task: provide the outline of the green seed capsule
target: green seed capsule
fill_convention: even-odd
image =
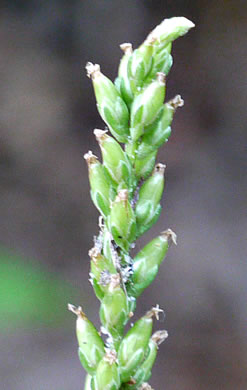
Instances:
[[[170,44],[165,47],[160,48],[156,45],[155,47],[154,45],[153,61],[153,65],[151,71],[148,75],[144,82],[144,85],[148,85],[153,79],[155,79],[157,73],[160,72],[164,73],[167,76],[171,68],[173,63],[173,59],[170,53],[172,44]]]
[[[130,106],[134,98],[134,94],[137,91],[135,85],[134,80],[130,78],[129,71],[128,72],[129,64],[132,59],[132,52],[133,54],[132,45],[129,43],[125,43],[119,46],[123,50],[124,54],[120,62],[118,74],[118,83],[120,92],[124,100],[127,104],[129,106]]]
[[[151,42],[147,39],[139,48],[134,51],[132,55],[131,62],[129,62],[129,70],[130,78],[134,79],[135,88],[132,93],[136,93],[136,90],[141,87],[146,76],[147,76],[151,69],[152,65],[152,61],[153,47],[152,42]]]
[[[153,334],[149,342],[148,350],[145,359],[137,373],[136,373],[134,377],[137,383],[146,382],[150,379],[151,375],[151,371],[155,362],[159,345],[168,337],[168,334],[166,330],[162,330],[164,331],[158,331]]]
[[[135,170],[136,176],[138,180],[142,180],[140,179],[146,180],[153,170],[154,168],[157,154],[157,150],[156,150],[152,152],[146,157],[144,158],[138,158],[138,156],[136,157],[135,164]]]
[[[159,204],[154,211],[152,217],[146,225],[140,226],[139,227],[137,237],[140,237],[142,235],[154,225],[158,220],[160,216],[162,209],[161,205]]]
[[[164,100],[165,96],[165,76],[162,72],[157,74],[157,79],[155,80],[143,90],[140,94],[136,96],[133,102],[131,110],[131,126],[130,130],[132,141],[137,141],[144,132],[144,127],[152,123],[156,118],[163,105]]]
[[[103,253],[106,258],[109,259],[114,266],[118,272],[121,267],[121,254],[118,249],[119,249],[114,241],[112,234],[106,229],[104,230],[103,239]]]
[[[180,95],[176,95],[172,100],[165,104],[158,123],[157,121],[154,126],[150,126],[145,129],[145,134],[142,139],[143,143],[151,144],[157,148],[162,147],[163,143],[168,141],[171,133],[171,128],[170,126],[177,108],[183,106],[184,102]]]
[[[164,177],[165,165],[161,164],[157,164],[154,169],[153,173],[142,186],[139,192],[139,198],[136,204],[136,208],[135,213],[136,211],[137,230],[139,233],[140,229],[143,233],[143,228],[149,225],[150,222],[153,218],[156,212],[158,206],[161,199],[164,187]]]
[[[114,266],[117,271],[120,267],[120,260],[119,255],[114,245],[114,242],[112,234],[106,229],[104,229],[103,238],[103,253],[106,258],[111,260],[111,261],[114,265]]]
[[[89,255],[91,258],[91,271],[90,273],[91,281],[98,299],[102,300],[106,291],[108,290],[107,284],[107,280],[110,282],[111,275],[116,274],[116,270],[113,263],[112,264],[111,258],[107,258],[100,253],[96,246],[89,251]]]
[[[111,275],[111,281],[108,286],[108,290],[105,294],[103,299],[101,303],[100,312],[100,317],[102,324],[108,333],[111,335],[114,346],[117,349],[121,340],[122,335],[124,330],[124,327],[128,320],[128,303],[127,298],[123,290],[120,286],[120,279],[119,274]]]
[[[115,351],[107,351],[106,355],[104,357],[99,364],[97,370],[95,378],[95,390],[118,390],[120,386],[120,379],[118,369],[116,362],[117,359]]]
[[[132,208],[128,199],[128,190],[123,190],[119,191],[117,196],[115,200],[112,205],[109,222],[110,227],[112,235],[116,243],[119,247],[125,251],[128,251],[130,243],[133,242],[136,236],[136,221],[134,212]]]
[[[171,68],[173,63],[173,59],[171,55],[171,51],[172,45],[171,43],[166,46],[161,48],[157,46],[154,47],[154,66],[152,70],[153,74],[153,77],[155,77],[155,71],[159,72],[159,71],[163,72],[167,76]],[[151,71],[150,73],[149,77],[151,75]]]
[[[154,314],[158,319],[158,314],[161,310],[157,307],[151,309],[146,315],[139,319],[127,333],[123,339],[120,345],[118,353],[118,356],[120,371],[121,382],[128,382],[144,358],[146,349],[148,345],[152,330],[153,322],[152,316],[153,318]]]
[[[158,45],[160,47],[164,47],[181,36],[185,35],[189,30],[195,26],[193,22],[184,17],[172,17],[174,18],[164,19],[162,23],[157,26],[148,36],[148,39],[153,39],[154,41],[154,45]]]
[[[159,117],[154,123],[149,126],[148,125],[145,129],[145,134],[143,137],[144,141],[151,142],[156,146],[159,147],[163,144],[158,139],[162,136],[158,135],[156,137],[156,133],[162,130],[163,132],[170,126],[177,108],[183,106],[184,102],[180,95],[176,95],[175,97],[164,105]]]
[[[88,76],[92,79],[95,94],[97,103],[97,107],[102,119],[106,122],[115,138],[120,142],[126,142],[129,134],[128,124],[129,118],[129,112],[127,107],[120,95],[114,84],[105,76],[101,73],[99,64],[94,65],[91,63],[87,63],[86,68]]]
[[[151,153],[159,148],[166,142],[167,142],[171,134],[171,128],[170,126],[173,119],[174,114],[177,108],[183,106],[184,102],[180,95],[177,95],[170,101],[164,105],[163,109],[158,117],[154,123],[149,126],[145,128],[145,133],[142,138],[142,141],[138,148],[137,153],[137,157],[140,159],[147,157]]]
[[[158,331],[154,333],[149,341],[149,343],[146,351],[145,354],[144,360],[135,373],[132,377],[130,381],[133,384],[125,384],[123,387],[124,390],[133,390],[139,388],[139,387],[142,383],[147,381],[150,379],[151,375],[151,371],[155,362],[159,345],[168,337],[168,333],[164,330],[165,331]]]
[[[127,156],[117,141],[113,138],[107,135],[106,131],[95,129],[94,133],[101,149],[103,159],[103,163],[106,170],[114,185],[119,188],[128,186],[132,178],[132,174],[131,165],[129,161]]]
[[[157,237],[148,243],[136,256],[133,261],[133,266],[132,283],[128,287],[128,293],[135,297],[137,297],[142,293],[144,289],[150,285],[155,278],[158,272],[159,268],[167,253],[169,246],[170,242],[174,242],[176,245],[176,236],[174,232],[170,229],[166,230],[168,231],[163,232]]]
[[[110,184],[104,172],[104,169],[102,165],[98,160],[96,156],[95,157],[90,150],[84,157],[88,165],[89,174],[89,178],[91,189],[91,197],[96,207],[105,218],[109,215],[110,210],[111,188]]]
[[[92,378],[93,377],[89,375],[89,374],[87,374],[85,382],[84,390],[92,390],[91,384]]]
[[[118,76],[116,79],[115,77],[114,84],[116,88],[119,93],[120,94],[121,94],[120,87],[121,80]]]
[[[99,335],[97,330],[92,323],[86,316],[82,311],[81,307],[76,308],[75,306],[69,304],[68,309],[77,315],[76,330],[77,337],[79,346],[78,352],[81,363],[85,369],[90,375],[94,375],[98,364],[104,355],[104,345],[103,341]]]

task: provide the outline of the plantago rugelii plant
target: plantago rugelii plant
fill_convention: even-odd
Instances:
[[[92,81],[99,113],[106,125],[105,130],[95,129],[94,133],[102,154],[102,162],[90,151],[84,156],[88,166],[92,200],[100,214],[99,221],[100,230],[89,253],[90,261],[90,281],[100,302],[99,316],[102,325],[99,332],[80,307],[69,305],[69,309],[77,315],[76,332],[79,346],[78,353],[82,365],[87,372],[85,390],[152,389],[148,383],[159,346],[167,337],[167,331],[161,330],[152,334],[153,322],[154,318],[158,319],[161,311],[158,304],[149,310],[124,334],[125,326],[134,313],[137,299],[154,280],[172,242],[176,243],[176,235],[170,228],[162,232],[148,243],[134,257],[131,253],[137,239],[154,225],[162,211],[160,203],[165,183],[164,174],[166,165],[156,162],[157,150],[168,141],[171,133],[171,124],[176,109],[184,104],[180,95],[165,103],[166,79],[172,65],[171,47],[174,40],[188,32],[195,24],[183,17],[175,17],[170,19],[166,19],[152,31],[138,48],[133,51],[131,43],[120,44],[123,54],[119,67],[118,75],[114,83],[101,72],[99,65],[90,63],[86,65],[87,74]]]

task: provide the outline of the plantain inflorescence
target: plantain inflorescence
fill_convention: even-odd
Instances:
[[[172,242],[176,243],[176,235],[170,228],[162,232],[143,247],[134,257],[131,253],[137,239],[153,226],[159,217],[161,210],[161,200],[165,183],[165,164],[156,163],[157,150],[167,142],[171,134],[171,124],[176,109],[184,104],[180,95],[175,96],[172,100],[164,103],[166,92],[166,79],[173,62],[171,52],[172,42],[189,31],[195,24],[183,17],[175,17],[170,19],[166,19],[152,31],[138,48],[134,50],[129,42],[119,45],[123,52],[123,56],[120,62],[117,79],[113,82],[102,73],[99,65],[90,63],[86,65],[87,74],[92,81],[99,113],[106,125],[106,130],[95,129],[94,133],[102,154],[102,162],[90,151],[84,156],[87,163],[92,200],[100,214],[99,221],[100,231],[94,242],[94,247],[89,251],[90,263],[90,281],[100,304],[99,316],[102,325],[100,333],[80,308],[69,304],[68,308],[77,316],[76,332],[79,346],[78,351],[80,361],[87,373],[84,390],[143,390],[152,389],[148,383],[159,346],[167,337],[167,332],[163,329],[152,334],[153,318],[158,319],[161,311],[158,305],[150,310],[133,324],[128,333],[123,333],[127,322],[134,314],[137,299],[154,280]]]

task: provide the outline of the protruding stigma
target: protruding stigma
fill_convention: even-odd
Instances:
[[[92,152],[93,151],[88,151],[85,155],[84,153],[84,158],[86,161],[88,165],[92,164],[98,161],[97,155],[96,157]]]
[[[88,77],[93,79],[101,74],[100,69],[100,65],[98,64],[94,64],[90,62],[87,62],[86,66],[85,66],[87,74]]]
[[[123,54],[130,55],[133,53],[132,44],[130,43],[124,43],[120,45],[120,49],[125,53]]]
[[[154,315],[156,319],[159,320],[159,313],[164,313],[164,312],[161,308],[160,310],[158,303],[156,306],[151,309],[151,310],[146,313],[146,317],[151,318],[152,318]]]
[[[86,316],[84,312],[83,312],[81,307],[79,306],[77,307],[71,304],[68,304],[68,310],[70,311],[79,317],[86,318]]]
[[[171,229],[167,229],[166,231],[161,232],[161,236],[162,236],[170,241],[176,245],[177,245],[177,236]]]

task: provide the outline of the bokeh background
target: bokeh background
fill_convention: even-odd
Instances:
[[[78,390],[83,388],[84,373],[77,358],[77,345],[74,332],[75,318],[65,309],[68,302],[82,305],[89,317],[98,325],[98,303],[88,282],[89,260],[87,253],[92,246],[92,238],[97,232],[97,213],[90,200],[86,165],[82,155],[90,149],[100,154],[91,130],[104,126],[97,112],[90,80],[85,75],[84,66],[87,60],[101,64],[104,73],[114,79],[121,54],[118,44],[131,41],[136,46],[141,43],[149,31],[165,17],[185,15],[196,23],[196,28],[173,45],[174,65],[168,80],[168,99],[179,93],[185,98],[185,106],[176,113],[171,140],[159,155],[159,160],[167,164],[167,176],[162,215],[156,225],[137,245],[137,249],[165,228],[171,227],[178,234],[178,247],[173,246],[155,282],[139,300],[136,318],[157,303],[166,311],[165,321],[154,326],[168,330],[169,338],[161,347],[151,382],[154,389],[178,390],[247,390],[247,285],[246,242],[247,220],[246,212],[247,80],[247,2],[239,0],[69,0],[7,0],[0,3],[0,235],[0,381],[2,390]]]

